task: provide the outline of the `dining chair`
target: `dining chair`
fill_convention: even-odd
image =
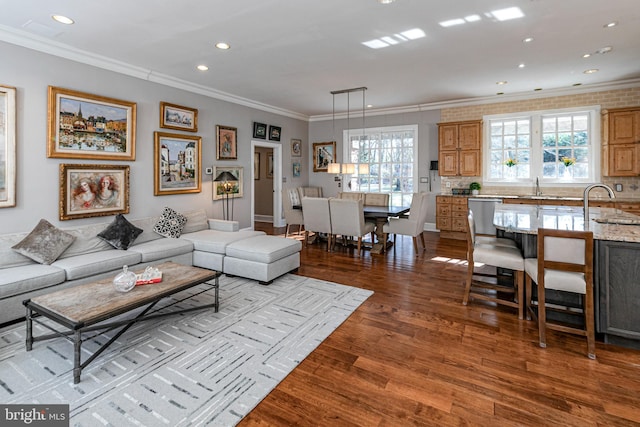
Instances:
[[[383,241],[386,242],[387,234],[393,234],[394,252],[395,252],[397,234],[411,236],[413,240],[413,244],[416,255],[420,254],[417,240],[417,236],[420,236],[423,249],[426,249],[424,237],[424,225],[426,221],[428,206],[428,200],[427,193],[413,193],[412,200],[408,217],[389,217],[387,221],[383,226]]]
[[[517,308],[519,320],[524,318],[524,259],[520,251],[517,247],[483,243],[477,240],[475,233],[475,224],[473,213],[469,210],[467,225],[467,260],[468,264],[466,282],[462,305],[467,305],[470,298],[488,301],[499,304]],[[513,283],[503,283],[497,273],[498,268],[506,269],[514,271]],[[496,268],[496,274],[481,273],[475,271],[476,264],[481,264]],[[499,297],[503,293],[513,294],[515,298],[507,299]],[[491,278],[491,282],[474,279],[474,276]]]
[[[301,202],[299,196],[298,190],[294,188],[282,189],[283,197],[282,195],[284,215],[287,224],[286,226],[285,237],[288,237],[291,225],[298,225],[298,235],[301,232],[303,224],[303,211],[300,209],[295,209],[292,207],[296,205],[300,206]]]
[[[546,348],[546,328],[587,337],[587,354],[590,359],[595,359],[594,295],[593,286],[593,233],[589,231],[558,230],[539,228],[537,236],[537,258],[527,258],[525,262],[527,299],[526,303],[527,315],[536,314],[532,306],[532,282],[537,283],[538,310],[537,314],[539,334],[539,344],[541,348]],[[579,328],[556,322],[550,322],[547,318],[547,310],[545,294],[546,289],[572,293],[580,295],[582,304],[581,310],[584,317],[584,328]],[[566,312],[576,313],[574,309]]]
[[[357,250],[358,256],[360,256],[362,247],[362,237],[370,232],[372,243],[374,238],[375,225],[364,220],[363,200],[349,200],[333,198],[329,200],[332,231],[334,238],[338,235],[345,237],[357,237]]]
[[[387,193],[375,193],[365,192],[364,195],[364,205],[373,206],[389,206],[390,195]]]
[[[350,200],[364,200],[364,193],[362,192],[341,192],[337,195],[339,199]]]
[[[301,200],[305,197],[323,197],[323,191],[322,187],[304,187],[300,186],[302,187],[298,187],[299,199]]]
[[[310,231],[317,233],[326,233],[328,237],[327,244],[327,251],[331,251],[331,244],[332,226],[329,207],[329,198],[304,197],[301,201],[303,213],[303,220],[305,232],[304,239],[305,246],[307,245],[309,232]]]

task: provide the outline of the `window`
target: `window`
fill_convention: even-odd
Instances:
[[[530,185],[538,178],[542,183],[549,184],[572,185],[598,181],[600,176],[600,152],[599,107],[586,107],[578,109],[532,112],[485,117],[485,155],[484,182],[489,184],[512,185]]]
[[[344,130],[345,159],[352,163],[369,165],[369,174],[352,175],[349,184],[352,191],[390,193],[391,205],[410,205],[412,195],[415,190],[417,181],[417,153],[418,129],[417,125],[377,128],[372,128],[361,130]]]

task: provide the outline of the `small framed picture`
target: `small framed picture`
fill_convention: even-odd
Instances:
[[[273,154],[271,153],[270,152],[267,156],[267,170],[266,177],[269,178],[273,178],[274,167],[273,160]]]
[[[336,141],[326,142],[313,143],[313,172],[327,172],[329,163],[333,163],[336,162]]]
[[[302,153],[301,152],[302,148],[301,147],[301,143],[302,143],[300,139],[291,139],[291,156],[294,157],[301,157]]]
[[[293,177],[300,177],[301,171],[301,166],[300,162],[294,162],[292,163],[293,167]]]
[[[269,128],[269,140],[278,141],[280,141],[281,133],[281,127],[270,125]]]
[[[217,143],[216,160],[237,160],[237,128],[219,125],[216,126]]]
[[[154,132],[155,147],[154,152],[154,196],[190,193],[199,193],[201,189],[201,137],[194,135],[177,134],[162,132]]]
[[[129,213],[129,181],[130,171],[129,166],[124,165],[74,164],[60,164],[60,197],[59,210],[60,220],[66,220]]]
[[[160,102],[160,127],[164,128],[194,132],[197,132],[198,109],[186,107],[165,102]]]
[[[266,139],[267,131],[267,125],[262,123],[254,122],[253,125],[253,138],[264,139]]]
[[[261,153],[258,152],[254,153],[254,180],[259,180],[260,178],[260,154]]]

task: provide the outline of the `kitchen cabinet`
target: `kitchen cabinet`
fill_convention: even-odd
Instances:
[[[599,333],[604,333],[604,342],[640,348],[640,297],[640,284],[631,278],[640,277],[640,244],[636,243],[598,240],[596,244],[597,277],[596,282],[596,328]]]
[[[440,237],[462,240],[466,239],[466,234],[468,207],[468,198],[465,196],[450,196],[438,195],[436,198],[436,225],[440,232]]]
[[[482,121],[466,121],[462,122],[438,123],[439,141],[439,176],[481,176]]]
[[[603,151],[603,174],[606,176],[640,176],[640,107],[615,109],[606,110],[603,114],[603,139],[602,143]]]

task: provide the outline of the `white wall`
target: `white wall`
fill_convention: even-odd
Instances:
[[[17,87],[17,207],[0,209],[0,233],[31,230],[41,217],[62,228],[83,224],[112,221],[112,217],[98,217],[65,221],[59,221],[59,164],[128,164],[131,172],[130,205],[130,218],[159,215],[164,205],[180,210],[203,208],[211,218],[222,218],[222,202],[212,200],[211,176],[204,174],[204,168],[214,165],[238,165],[244,167],[244,198],[235,200],[234,219],[240,221],[241,228],[250,226],[251,199],[249,178],[253,162],[251,152],[252,126],[254,121],[282,127],[281,142],[283,149],[283,176],[293,183],[292,175],[290,142],[291,138],[301,139],[303,147],[302,176],[295,180],[296,185],[307,184],[309,168],[308,127],[307,122],[227,102],[169,87],[5,43],[0,42],[0,84]],[[47,88],[51,85],[138,103],[137,104],[136,161],[127,162],[74,159],[51,159],[46,157],[47,135]],[[159,104],[164,101],[199,109],[197,135],[202,136],[202,192],[194,194],[154,196],[154,144],[153,131],[164,130],[159,128]],[[217,124],[238,127],[238,161],[215,161],[215,128]]]
[[[430,177],[429,171],[430,161],[438,159],[438,135],[437,124],[440,120],[440,110],[371,116],[365,116],[365,128],[418,124],[418,177]],[[335,134],[332,120],[311,122],[309,126],[309,143],[307,147],[311,148],[314,142],[327,142],[336,139],[336,147],[338,160],[342,162],[343,154],[342,133],[347,127],[347,119],[335,120]],[[309,152],[306,159],[309,165],[309,185],[323,187],[325,196],[334,196],[339,192],[338,183],[334,181],[334,176],[323,172],[313,172],[313,154]],[[432,184],[430,193],[428,183],[417,183],[416,191],[429,193],[430,206],[427,219],[427,223],[435,223],[435,195],[440,191],[440,178],[437,173],[430,174],[436,179]],[[362,128],[360,116],[356,119],[351,121],[351,129]]]

